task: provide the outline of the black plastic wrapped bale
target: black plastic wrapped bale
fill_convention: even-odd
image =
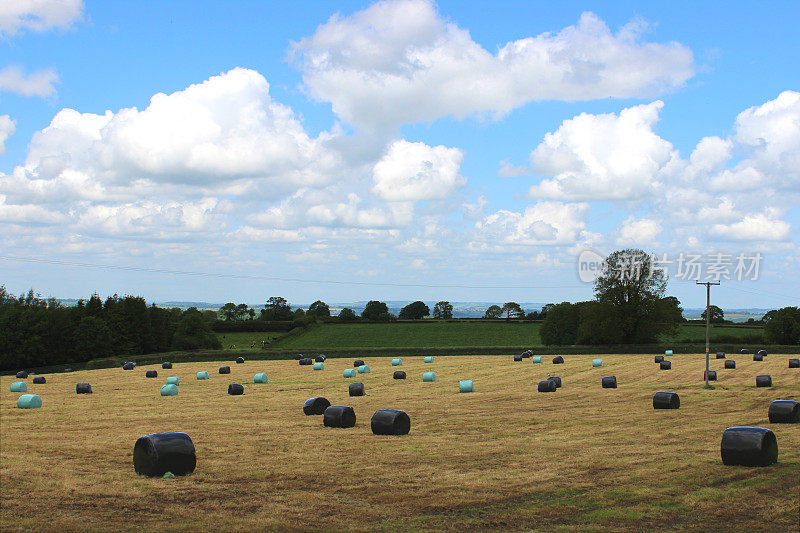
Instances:
[[[349,396],[364,396],[365,392],[364,385],[362,382],[355,382],[349,384],[348,390],[349,392]]]
[[[64,372],[67,373],[73,372],[73,369],[71,368],[66,368],[65,367]]]
[[[716,355],[716,359],[725,359],[726,357],[725,353],[723,352],[717,352]]]
[[[753,357],[753,361],[763,361],[763,356],[759,354],[754,354]]]
[[[92,389],[90,383],[82,382],[76,384],[76,393],[79,394],[90,394],[92,393]]]
[[[324,354],[319,354],[321,355],[316,356],[315,361],[316,362],[325,362],[327,358]]]
[[[404,411],[392,409],[380,409],[374,413],[371,419],[371,427],[373,434],[380,435],[405,435],[409,433],[410,429],[410,418]]]
[[[561,388],[562,386],[562,382],[561,377],[557,376],[551,376],[547,379],[554,381],[556,385],[556,388]]]
[[[323,415],[325,411],[331,404],[326,398],[322,397],[316,397],[306,400],[303,406],[303,411],[305,415]]]
[[[772,387],[772,382],[771,375],[756,375],[756,387]]]
[[[132,362],[127,362],[123,364],[123,370],[133,370],[134,368],[134,366]]]
[[[513,359],[515,362],[519,362],[523,361],[523,355],[519,354],[521,355],[514,355]]]
[[[192,440],[186,433],[178,432],[150,434],[140,437],[136,441],[133,452],[134,467],[137,474],[152,477],[162,477],[165,473],[169,472],[177,476],[191,474],[196,468],[196,458],[195,447]]]
[[[663,355],[656,355],[654,358],[654,362],[656,363],[660,363],[665,360]]]
[[[800,423],[800,402],[792,400],[775,400],[770,403],[768,414],[770,423]]]
[[[660,365],[660,370],[670,370],[671,368],[671,361],[665,360],[664,360],[659,363]]]
[[[708,381],[716,381],[717,379],[717,373],[718,372],[709,370],[710,371],[704,371],[704,380],[707,378]]]
[[[45,384],[46,382],[46,380],[44,376],[37,376],[33,378],[33,384]]]
[[[556,384],[553,380],[547,379],[548,380],[543,380],[538,383],[538,392],[555,392],[557,388]]]
[[[356,422],[356,415],[352,407],[346,406],[336,405],[334,406],[330,406],[323,412],[323,424],[325,427],[344,428],[354,427]]]
[[[602,388],[617,388],[617,380],[615,376],[607,376],[602,378],[601,383]]]
[[[555,364],[563,364],[564,362],[564,358],[561,356],[557,356],[553,358],[552,363]]]
[[[308,366],[312,365],[314,361],[310,358],[304,358],[299,360],[299,365],[302,366]]]
[[[223,366],[218,369],[218,373],[221,374],[230,374],[230,367],[228,366]]]
[[[162,365],[162,369],[172,369],[172,363],[170,362],[163,362]]]
[[[303,354],[298,354],[295,356],[295,360],[299,360],[298,361],[305,358]]]
[[[159,375],[158,374],[156,370],[147,370],[145,374],[145,377],[148,378],[155,378]]]
[[[359,359],[358,359],[354,361],[353,366],[356,367],[362,366],[365,365],[364,361]]]
[[[659,391],[654,394],[653,399],[653,409],[678,409],[680,406],[680,399],[677,393],[671,392]]]
[[[398,380],[402,379],[406,379],[406,372],[404,371],[395,371],[393,374],[393,379]]]
[[[763,357],[767,356],[767,351],[763,349],[759,350],[758,350],[757,354],[761,355]]]
[[[228,394],[231,395],[243,395],[244,393],[244,389],[243,385],[236,383],[230,383],[228,389]]]
[[[16,374],[16,378],[21,379],[26,379],[28,376],[28,372],[24,371],[18,371]]]
[[[721,455],[723,464],[728,465],[755,466],[767,466],[777,462],[778,452],[777,440],[773,432],[768,428],[739,426],[727,428],[723,433],[721,444]]]
[[[736,364],[734,360],[725,360],[724,367],[726,369],[734,369],[736,368]]]
[[[748,354],[750,353],[748,349],[741,349],[740,353],[743,354]]]
[[[245,361],[243,357],[238,357],[235,362],[237,363],[235,364],[243,364]]]
[[[789,359],[788,369],[789,368],[800,368],[800,359],[791,358],[793,359]]]

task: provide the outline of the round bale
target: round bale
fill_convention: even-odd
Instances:
[[[356,415],[352,407],[349,406],[333,405],[324,410],[323,417],[323,424],[325,427],[342,428],[347,428],[354,427],[356,422]]]
[[[725,359],[726,357],[725,353],[723,352],[717,352],[716,355],[716,359]]]
[[[553,380],[548,379],[539,381],[538,386],[538,392],[555,392],[557,388],[556,384]]]
[[[170,362],[163,362],[162,365],[162,369],[172,369],[172,363]]]
[[[313,365],[313,370],[324,370],[324,362],[315,362]]]
[[[16,378],[19,379],[27,379],[28,375],[28,372],[23,370],[16,372]]]
[[[562,382],[561,377],[557,376],[551,376],[546,379],[548,379],[554,381],[556,385],[556,388],[561,388],[562,386]]]
[[[754,354],[753,357],[753,361],[763,361],[763,355],[759,354]]]
[[[24,409],[30,409],[41,408],[42,404],[42,401],[39,395],[33,394],[23,394],[18,398],[17,403],[17,408]]]
[[[76,384],[76,393],[79,394],[90,394],[92,393],[92,389],[90,383],[82,382]]]
[[[748,354],[750,353],[748,349],[744,349],[744,348],[740,350],[740,353],[743,354]]]
[[[425,382],[435,382],[436,380],[436,376],[434,372],[424,372],[422,375],[422,381]]]
[[[778,452],[777,440],[773,432],[766,428],[741,426],[737,427],[730,427],[724,430],[721,443],[721,454],[723,464],[728,465],[755,466],[767,466],[777,462]]]
[[[364,374],[366,373],[370,373],[370,367],[366,365],[362,365],[357,368],[357,372],[360,373]]]
[[[736,368],[736,364],[734,360],[728,360],[726,359],[724,364],[724,368],[727,369],[734,369]]]
[[[459,392],[462,393],[469,393],[474,391],[474,388],[472,380],[460,380],[459,383]]]
[[[788,368],[800,368],[800,359],[794,358],[790,358],[789,361]]]
[[[145,374],[145,377],[148,378],[155,378],[159,375],[158,374],[156,370],[147,370]]]
[[[601,384],[602,388],[617,388],[617,381],[616,376],[607,376],[602,378]]]
[[[800,422],[800,402],[792,400],[775,400],[770,403],[768,414],[770,423],[796,423]]]
[[[174,384],[166,384],[161,387],[160,392],[160,396],[178,396],[178,386]]]
[[[356,370],[354,369],[345,369],[343,372],[343,377],[346,378],[352,378],[356,376]]]
[[[433,363],[433,357],[431,356],[426,356],[424,359],[424,363]]]
[[[393,379],[397,380],[406,379],[406,372],[404,371],[395,371],[393,374]]]
[[[10,392],[21,392],[23,393],[27,391],[27,384],[22,381],[18,381],[16,382],[11,383],[10,388]]]
[[[296,354],[295,359],[299,361],[299,360],[304,359],[304,355],[302,354]]]
[[[237,363],[235,364],[243,364],[245,361],[243,357],[238,357],[235,362]]]
[[[663,355],[656,355],[654,358],[654,362],[656,363],[660,363],[665,360]]]
[[[564,364],[564,358],[561,356],[557,356],[552,359],[552,363],[555,364]]]
[[[380,409],[374,413],[371,419],[371,428],[374,435],[405,435],[409,433],[410,429],[410,418],[404,411],[392,409]]]
[[[171,376],[167,378],[165,383],[169,385],[170,384],[172,384],[176,386],[179,386],[179,378],[176,376]]]
[[[37,376],[33,378],[33,384],[45,384],[46,382],[46,380],[44,376]]]
[[[229,383],[228,392],[227,390],[228,395],[243,395],[244,391],[244,389],[243,385],[236,383],[231,383],[230,385]]]
[[[759,349],[757,353],[763,357],[767,356],[767,351],[765,349],[761,349],[760,351]]]
[[[365,396],[365,391],[364,384],[361,382],[353,382],[355,383],[350,383],[348,388],[349,396],[353,397],[356,396]]]
[[[199,380],[203,380],[210,379],[210,376],[208,371],[198,371],[196,375],[196,379]]]
[[[303,406],[303,410],[304,414],[308,416],[313,415],[320,415],[324,414],[325,410],[331,405],[327,399],[323,397],[314,397],[306,400]]]
[[[309,358],[303,358],[299,360],[299,365],[302,366],[308,366],[313,365],[314,361],[313,359]]]
[[[673,356],[673,350],[669,349],[671,350],[665,350],[665,354],[663,354],[667,357],[669,357]]]
[[[366,365],[365,364],[365,362],[363,360],[359,359],[356,360],[355,359],[353,364],[354,368],[355,368]]]
[[[531,358],[531,362],[536,364],[537,363],[542,363],[542,356],[532,356]]]
[[[230,374],[230,367],[228,366],[223,366],[218,369],[218,373],[221,374]]]
[[[602,367],[603,365],[603,360],[601,359],[593,359],[592,362],[592,367]]]
[[[756,387],[772,387],[772,382],[771,375],[756,375]]]
[[[123,370],[133,370],[135,366],[133,362],[127,362],[122,365]]]
[[[523,361],[523,357],[520,353],[520,355],[515,355],[513,356],[513,360],[516,362],[521,362]]]
[[[399,358],[393,358],[391,361],[391,365],[394,366],[401,366],[402,364],[402,360]]]
[[[317,356],[316,355],[315,362],[320,363],[324,363],[326,360],[326,356],[323,354],[321,354]]]
[[[653,399],[653,409],[678,409],[680,406],[680,399],[677,393],[671,392],[659,391],[654,394]]]
[[[267,373],[258,373],[254,375],[254,383],[268,383]]]
[[[196,457],[194,444],[191,439],[186,433],[177,432],[144,435],[138,438],[134,446],[133,455],[134,470],[137,474],[152,477],[162,477],[165,473],[170,472],[174,475],[178,476],[192,473],[196,466]]]
[[[708,379],[708,381],[716,381],[717,379],[717,372],[715,371],[710,370],[708,371],[704,371],[704,376],[703,380]]]
[[[659,363],[660,365],[660,370],[670,370],[671,368],[671,361],[665,360],[664,360]]]

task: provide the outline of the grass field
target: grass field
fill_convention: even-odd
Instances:
[[[216,333],[221,342],[224,350],[240,350],[249,349],[255,343],[254,349],[261,349],[261,341],[264,340],[268,341],[267,346],[269,348],[276,344],[276,341],[287,334],[283,332],[230,332],[226,333]],[[235,345],[235,349],[230,347]]]
[[[389,358],[366,358],[373,372],[358,377],[367,387],[367,397],[350,398],[341,372],[353,363],[344,359],[329,360],[320,372],[292,361],[256,361],[232,365],[230,377],[216,374],[217,363],[177,363],[172,371],[153,366],[124,371],[118,368],[49,375],[45,385],[28,385],[28,392],[42,395],[43,408],[23,411],[14,407],[19,394],[8,391],[14,377],[1,377],[0,530],[116,531],[153,530],[482,530],[796,530],[800,508],[800,433],[798,425],[769,425],[767,411],[770,400],[800,398],[800,371],[788,368],[787,357],[773,354],[760,363],[738,355],[736,370],[722,370],[722,361],[711,361],[720,376],[714,390],[702,389],[703,356],[675,355],[671,371],[659,371],[649,355],[605,355],[605,368],[591,368],[591,356],[567,356],[565,365],[517,363],[500,356],[440,357],[425,365],[420,357],[403,359],[409,380],[393,380]],[[134,475],[131,450],[138,435],[165,431],[186,431],[194,440],[199,464],[191,476],[173,479],[150,479]],[[733,425],[771,426],[779,442],[779,464],[764,468],[725,467],[718,452],[723,429]],[[320,417],[305,417],[300,410],[304,399],[318,395],[355,408],[358,419],[355,429],[324,429]],[[400,437],[372,436],[368,423],[372,413],[379,408],[398,408],[410,413],[411,434]],[[676,390],[682,398],[678,411],[653,411],[651,397],[658,390]],[[562,376],[564,387],[551,394],[536,393],[536,382],[550,374]],[[159,389],[169,375],[180,376],[180,395],[160,398]],[[754,388],[755,374],[771,373],[775,387]],[[457,394],[458,379],[474,379],[475,393]],[[616,374],[619,389],[600,389],[600,378]],[[75,382],[91,381],[93,395],[75,395]],[[245,396],[227,396],[228,382],[244,383]],[[420,374],[428,369],[437,373],[436,383],[421,383]],[[254,372],[268,372],[269,384],[252,384]],[[194,374],[203,368],[213,373],[210,381],[195,381]],[[145,369],[158,369],[158,379],[145,379]]]

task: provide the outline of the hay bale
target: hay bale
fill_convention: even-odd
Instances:
[[[258,373],[254,375],[254,383],[268,383],[267,373]]]
[[[766,428],[741,426],[737,427],[730,427],[724,430],[721,443],[721,455],[723,464],[728,465],[755,466],[767,466],[777,462],[778,452],[777,440],[773,432]]]
[[[172,369],[172,363],[170,362],[163,362],[162,365],[162,369]]]
[[[73,371],[73,369],[71,368],[65,368],[64,371],[65,373],[69,373]]]
[[[424,359],[424,363],[433,363],[433,357],[431,356],[426,356]]]
[[[602,388],[617,388],[617,381],[616,376],[607,376],[602,378],[601,383]]]
[[[298,354],[295,356],[295,360],[299,360],[298,361],[305,358],[303,354]]]
[[[756,375],[756,387],[772,387],[772,382],[771,375]]]
[[[758,350],[757,354],[761,355],[762,357],[766,357],[767,355],[767,351],[764,349],[760,349],[762,350]]]
[[[159,375],[158,374],[156,370],[147,370],[145,374],[145,377],[148,378],[155,378]]]
[[[313,415],[322,415],[325,411],[331,404],[326,398],[322,397],[314,397],[305,401],[303,406],[303,410],[304,414],[308,416]]]
[[[523,356],[521,355],[514,355],[513,358],[514,361],[517,362],[522,362],[523,360]]]
[[[302,366],[309,366],[314,364],[314,363],[313,359],[309,358],[303,358],[299,360],[299,365]]]
[[[324,363],[326,360],[326,356],[323,354],[319,354],[321,355],[316,356],[315,361],[316,362],[320,363]]]
[[[178,396],[178,386],[174,384],[166,384],[161,387],[160,392],[160,396]]]
[[[317,362],[313,363],[313,370],[324,370],[324,363],[322,362]]]
[[[218,369],[218,373],[221,374],[230,374],[230,367],[228,366],[223,366]]]
[[[763,356],[759,354],[754,354],[753,357],[753,361],[759,361],[759,362],[763,361]]]
[[[654,362],[656,363],[660,363],[665,360],[663,355],[656,355],[654,358]]]
[[[653,399],[653,409],[678,409],[680,406],[680,399],[677,393],[671,392],[659,391],[654,394]]]
[[[744,349],[744,348],[740,350],[740,353],[743,354],[748,354],[750,353],[748,349]]]
[[[734,360],[728,360],[726,359],[724,364],[724,368],[727,369],[734,369],[736,368],[736,364]]]
[[[22,371],[18,371],[16,374],[16,378],[19,379],[27,379],[29,373],[23,370]]]
[[[544,380],[538,382],[538,392],[555,392],[557,388],[556,384],[553,380],[548,379]]]
[[[41,408],[42,404],[42,401],[39,395],[33,394],[23,394],[18,398],[17,403],[17,408],[24,409],[30,409]]]
[[[343,372],[343,377],[346,378],[352,378],[356,376],[356,370],[354,369],[345,369]]]
[[[560,377],[558,376],[551,376],[546,379],[548,379],[554,381],[556,385],[556,388],[561,388],[562,386],[562,381]]]
[[[340,428],[347,428],[354,427],[356,422],[356,415],[352,407],[337,405],[332,405],[325,410],[323,414],[323,424],[325,427]]]
[[[90,394],[92,393],[92,389],[90,383],[82,382],[76,384],[76,393],[79,394]]]
[[[199,380],[203,380],[210,379],[210,376],[208,371],[198,371],[196,375],[196,379]]]
[[[399,358],[395,358],[391,360],[391,365],[394,366],[401,366],[402,364],[402,360]]]
[[[27,391],[27,384],[22,381],[18,381],[16,382],[11,383],[10,388],[10,392],[23,392],[23,393]]]
[[[144,435],[138,438],[134,446],[133,455],[134,470],[137,474],[152,477],[163,477],[168,471],[177,476],[190,474],[194,471],[196,464],[195,447],[191,439],[186,433],[177,432]]]
[[[127,362],[122,365],[123,370],[133,370],[135,366],[133,362]]]
[[[406,372],[404,371],[395,371],[393,374],[393,379],[397,380],[402,379],[406,379]]]
[[[349,396],[353,397],[356,396],[365,396],[365,388],[363,382],[355,382],[349,384],[348,390]]]
[[[671,368],[671,361],[665,360],[664,360],[659,363],[660,365],[660,370],[670,370]]]
[[[603,365],[603,360],[601,359],[593,359],[592,362],[592,367],[602,367]]]
[[[44,376],[37,376],[33,378],[33,384],[45,384],[46,382],[46,380]]]
[[[422,375],[422,381],[425,382],[435,382],[436,380],[436,376],[434,372],[424,372]]]
[[[392,409],[380,409],[374,413],[371,419],[371,428],[374,435],[405,435],[409,433],[410,429],[410,418],[404,411]]]
[[[535,364],[542,363],[542,356],[532,356],[531,358],[531,362]]]
[[[354,368],[355,368],[366,365],[365,364],[365,362],[363,360],[359,359],[356,360],[355,359],[353,364]]]
[[[564,364],[564,358],[561,356],[557,356],[552,359],[552,363],[555,364]]]
[[[718,372],[709,370],[710,371],[704,371],[704,375],[703,380],[709,379],[707,380],[709,381],[716,381],[717,379],[717,373]]]
[[[726,357],[725,353],[723,352],[717,352],[716,355],[716,359],[725,359]]]
[[[245,361],[243,357],[238,357],[235,362],[237,363],[235,364],[243,364]]]
[[[364,374],[371,373],[370,367],[366,365],[362,365],[357,368],[357,372],[360,373]]]
[[[796,423],[800,422],[800,402],[792,400],[775,400],[770,403],[768,414],[770,423]]]
[[[179,386],[179,378],[176,376],[171,376],[167,378],[165,383],[169,385],[170,384],[174,384],[175,386]]]
[[[469,393],[474,391],[474,388],[472,380],[463,380],[459,381],[459,392],[462,393]]]
[[[665,350],[665,357],[669,357],[673,356],[673,350],[669,349],[670,350]]]
[[[244,389],[243,385],[236,383],[231,383],[230,385],[229,383],[228,392],[227,390],[228,395],[243,395],[244,393]]]
[[[800,359],[794,358],[790,358],[789,361],[788,368],[800,368]]]

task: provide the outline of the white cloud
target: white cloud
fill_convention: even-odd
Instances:
[[[640,21],[630,22],[615,34],[593,13],[584,13],[576,26],[567,27],[556,33],[546,33],[506,43],[493,54],[474,41],[468,31],[440,17],[433,3],[423,0],[381,1],[350,16],[335,15],[312,35],[292,45],[289,57],[301,68],[306,88],[315,99],[331,102],[334,112],[350,124],[367,129],[390,129],[404,123],[426,122],[450,115],[460,118],[476,113],[490,113],[499,117],[531,101],[550,99],[573,101],[611,97],[637,97],[648,96],[679,87],[695,73],[692,51],[678,43],[659,44],[641,41],[646,25]]]
[[[445,199],[457,188],[464,185],[467,181],[459,173],[464,154],[460,149],[441,146],[432,147],[420,142],[413,143],[401,139],[393,143],[387,152],[373,167],[373,193],[387,201],[411,201]]]
[[[502,177],[515,177],[527,174],[530,172],[530,168],[526,166],[522,165],[514,165],[507,160],[502,160],[500,163],[500,167],[498,171],[498,175]]]
[[[0,156],[5,152],[5,141],[15,132],[16,126],[16,121],[12,120],[9,115],[0,115]]]
[[[791,225],[787,222],[783,220],[777,220],[773,213],[762,214],[746,215],[738,222],[730,224],[716,224],[711,227],[710,233],[725,240],[744,241],[784,241],[789,239],[790,235]]]
[[[26,29],[39,32],[48,30],[52,28],[66,28],[81,17],[84,8],[82,0],[7,0],[0,3],[0,37],[12,36]]]
[[[619,235],[617,239],[617,245],[628,247],[632,245],[646,245],[656,243],[656,239],[662,230],[661,225],[656,220],[645,218],[637,219],[633,216],[629,216],[622,224],[619,229]]]
[[[528,207],[522,212],[500,210],[486,217],[475,225],[479,240],[495,245],[569,245],[574,243],[585,226],[583,218],[589,207],[588,203],[569,203],[542,201]]]
[[[28,97],[33,96],[45,97],[53,95],[56,93],[54,85],[58,80],[58,76],[53,69],[45,69],[26,74],[17,66],[8,66],[0,70],[0,92],[8,92]]]

